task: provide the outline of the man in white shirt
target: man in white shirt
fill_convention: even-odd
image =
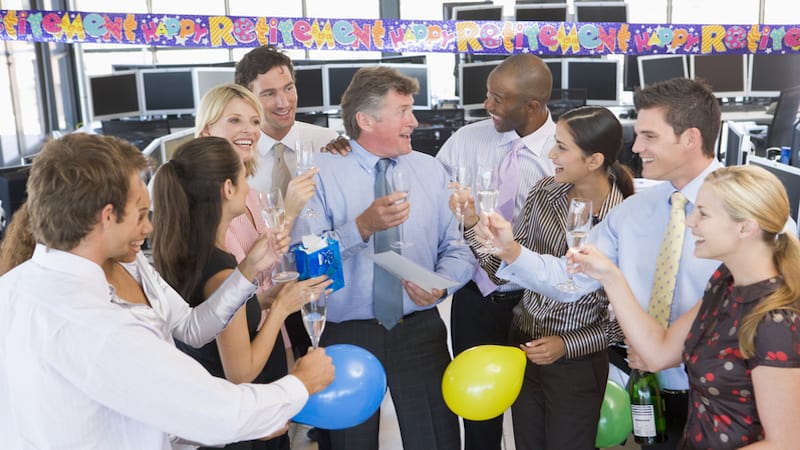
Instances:
[[[139,221],[146,220],[147,208],[139,208],[147,191],[139,173],[148,166],[140,151],[122,140],[96,135],[72,134],[48,143],[32,165],[28,188],[28,204],[31,230],[38,243],[32,259],[0,277],[0,447],[17,449],[38,448],[154,449],[163,450],[173,448],[170,436],[210,445],[264,437],[284,430],[289,419],[302,408],[309,395],[323,389],[333,378],[333,366],[323,351],[315,350],[298,362],[293,374],[268,385],[234,384],[211,376],[203,367],[161,338],[159,330],[112,301],[113,292],[100,266],[106,260],[127,253],[131,245],[139,245]],[[243,273],[250,280],[255,274]]]

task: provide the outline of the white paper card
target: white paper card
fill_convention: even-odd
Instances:
[[[402,280],[408,280],[418,285],[429,293],[433,288],[442,289],[450,288],[458,284],[433,272],[404,257],[393,251],[387,251],[373,255],[374,262],[393,275]]]

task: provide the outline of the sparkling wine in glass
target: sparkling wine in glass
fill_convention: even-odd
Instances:
[[[324,289],[305,288],[301,290],[300,294],[306,302],[302,307],[301,312],[305,328],[312,343],[313,348],[318,348],[320,338],[325,326],[326,320],[326,302],[327,294]]]
[[[571,200],[567,214],[566,221],[566,237],[569,251],[578,251],[586,241],[592,224],[592,204],[591,200],[576,197]],[[579,288],[574,282],[572,274],[570,273],[567,281],[557,284],[558,289],[567,292],[576,292]]]
[[[299,175],[316,167],[314,162],[315,156],[315,151],[313,143],[312,141],[297,140],[295,146],[297,161],[297,167],[296,174]],[[318,213],[314,209],[309,207],[304,209],[302,216],[306,218],[314,218],[318,217]]]
[[[402,192],[406,194],[405,198],[398,201],[399,202],[408,201],[410,192],[409,174],[406,173],[396,165],[391,172],[389,180],[392,192]],[[399,240],[391,243],[390,246],[397,249],[407,248],[414,244],[405,240],[404,239],[403,223],[398,226]]]
[[[467,243],[463,238],[465,231],[465,211],[468,204],[469,192],[471,191],[472,179],[472,173],[467,166],[457,165],[452,167],[453,179],[457,184],[456,191],[457,189],[459,195],[457,205],[457,215],[459,219],[459,226],[460,235],[459,240],[455,243],[466,245]]]
[[[276,188],[264,193],[259,193],[259,199],[262,209],[262,215],[268,227],[276,232],[282,232],[285,226],[285,209],[282,194],[280,188]],[[299,275],[296,271],[288,270],[286,260],[287,254],[282,254],[280,262],[280,268],[272,276],[272,281],[276,283],[282,283],[297,279]]]
[[[477,169],[476,175],[477,199],[481,215],[490,215],[495,212],[498,205],[499,195],[498,183],[496,170],[494,166],[481,164]],[[485,252],[492,253],[498,250],[492,243],[487,241],[480,249]]]

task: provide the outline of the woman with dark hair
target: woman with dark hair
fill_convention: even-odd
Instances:
[[[528,360],[521,393],[512,407],[515,441],[518,449],[594,448],[600,411],[608,374],[608,340],[620,339],[608,318],[606,297],[601,290],[587,294],[574,303],[562,303],[527,289],[520,303],[515,307],[509,339],[526,353]],[[592,200],[592,221],[601,221],[610,209],[634,193],[632,176],[616,160],[622,144],[622,126],[607,108],[585,107],[569,111],[559,117],[555,134],[556,144],[548,154],[555,166],[555,175],[541,179],[528,194],[522,221],[513,232],[511,224],[495,213],[482,219],[479,225],[468,230],[465,235],[481,265],[497,284],[506,282],[494,276],[502,261],[514,261],[523,245],[536,252],[558,256],[566,255],[568,248],[565,231],[565,220],[571,199],[579,197]],[[498,250],[490,255],[479,249],[489,240]],[[478,224],[478,218],[473,207],[467,224]]]
[[[201,304],[215,291],[236,265],[236,258],[226,250],[225,237],[231,220],[243,214],[249,189],[242,160],[226,138],[215,137],[200,137],[186,143],[179,148],[172,160],[160,167],[154,182],[154,211],[153,252],[156,266],[168,282],[194,306]],[[323,289],[330,283],[323,276],[299,282],[289,283],[281,286],[276,298],[269,303],[270,311],[263,326],[258,330],[262,306],[255,295],[237,313],[215,341],[199,349],[182,346],[183,350],[200,362],[214,375],[238,383],[250,382],[268,383],[285,375],[285,370],[274,373],[265,369],[282,324],[288,315],[299,310],[302,304],[300,290],[304,288]],[[288,438],[285,434],[271,441],[251,441],[234,444],[229,448],[246,449],[288,449]]]
[[[631,367],[657,372],[684,362],[689,380],[688,419],[678,449],[711,448],[720,450],[738,448],[779,449],[798,448],[795,432],[800,411],[800,271],[800,242],[786,224],[790,216],[789,200],[780,181],[764,169],[750,165],[720,168],[708,175],[698,193],[694,210],[685,220],[695,241],[695,257],[723,261],[709,280],[703,296],[694,307],[674,321],[666,329],[638,304],[627,281],[616,265],[591,244],[570,255],[573,267],[600,281],[606,292],[627,339],[638,351],[629,355]]]

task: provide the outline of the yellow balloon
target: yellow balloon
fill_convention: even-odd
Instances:
[[[523,351],[515,347],[495,345],[481,345],[469,349],[456,356],[446,369],[442,381],[442,389],[445,402],[454,413],[466,419],[478,421],[490,419],[500,415],[513,404],[520,392],[527,360]]]

